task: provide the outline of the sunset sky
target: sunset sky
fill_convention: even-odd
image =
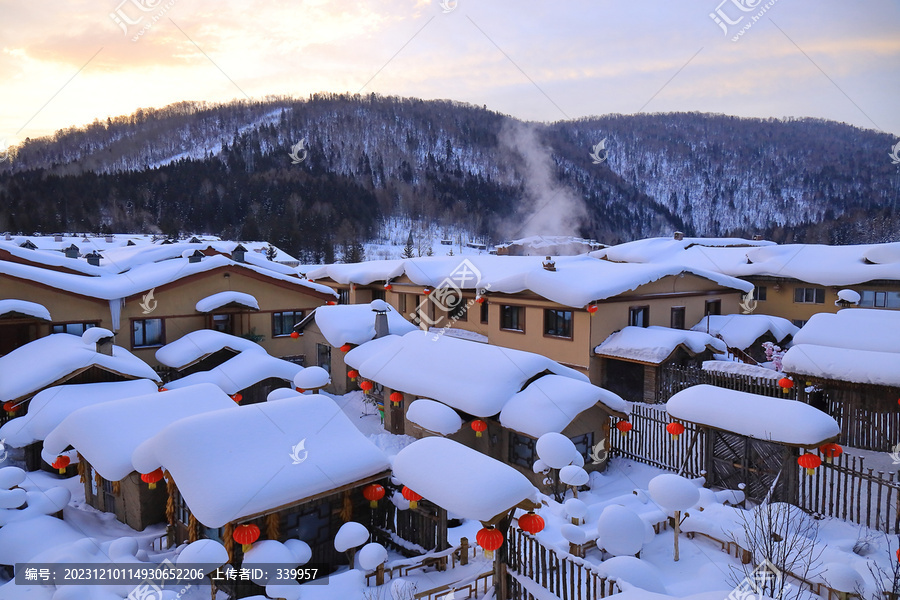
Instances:
[[[377,93],[464,101],[530,120],[549,121],[610,113],[696,111],[760,117],[804,116],[831,119],[900,136],[900,3],[896,0],[839,1],[831,0],[651,0],[571,0],[564,2],[493,0],[396,1],[124,0],[0,0],[0,139],[12,143],[67,127],[184,100],[222,101],[273,94],[304,97],[317,91]],[[727,33],[709,15],[717,11]],[[740,39],[731,39],[749,24]]]

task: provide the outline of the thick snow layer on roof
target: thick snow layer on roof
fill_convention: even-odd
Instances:
[[[705,317],[696,325],[690,329],[693,331],[706,332],[714,336],[720,336],[730,348],[747,349],[764,334],[769,333],[774,337],[776,342],[781,343],[786,337],[795,335],[799,331],[798,327],[785,318],[760,314],[733,314],[729,315],[713,315]]]
[[[876,385],[900,386],[900,338],[897,334],[900,329],[900,312],[869,309],[844,309],[835,314],[821,313],[814,315],[795,336],[793,345],[783,358],[783,369],[788,372],[829,379]]]
[[[767,368],[741,362],[712,360],[702,362],[702,368],[707,371],[740,375],[765,379],[777,380],[783,377],[783,373]]]
[[[331,383],[331,379],[329,374],[324,368],[316,366],[310,366],[303,369],[296,374],[293,380],[294,386],[306,390],[310,390],[324,387]]]
[[[616,394],[583,381],[557,375],[547,375],[533,382],[521,392],[514,395],[504,406],[500,413],[500,421],[503,426],[536,438],[548,432],[561,432],[582,412],[598,403],[602,404],[609,412],[624,416],[630,412],[630,405]]]
[[[757,439],[804,447],[815,447],[840,435],[840,428],[836,421],[826,414],[802,402],[759,395],[707,385],[696,385],[674,394],[666,404],[667,413],[674,418],[748,436]]]
[[[13,447],[23,447],[36,441],[42,440],[70,414],[83,407],[108,401],[157,392],[157,383],[146,379],[139,379],[130,381],[66,385],[55,386],[45,389],[34,396],[30,403],[28,412],[23,416],[12,419],[0,427],[0,439],[4,439],[7,445]]]
[[[144,443],[134,453],[133,468],[146,473],[162,466],[170,472],[192,513],[206,526],[219,527],[231,521],[301,500],[378,474],[390,468],[386,456],[364,436],[334,402],[324,395],[310,395],[283,402],[267,402],[197,415],[172,424]],[[197,431],[216,431],[215,436],[197,436]]]
[[[52,549],[68,545],[84,538],[84,534],[68,523],[56,517],[45,515],[36,515],[29,519],[9,523],[0,528],[0,564],[7,565],[28,562],[35,556]]]
[[[306,272],[306,276],[311,280],[330,278],[337,283],[346,284],[355,283],[363,285],[367,285],[377,281],[386,281],[404,274],[404,260],[398,260],[382,260],[368,261],[361,263],[337,264],[326,265],[313,268]]]
[[[343,305],[321,306],[316,308],[314,314],[315,323],[328,342],[335,347],[339,347],[346,343],[358,345],[373,339],[375,335],[375,320],[376,314],[368,303],[367,304]],[[408,321],[395,310],[390,309],[387,313],[389,333],[403,335],[418,328]]]
[[[94,365],[128,377],[149,379],[159,382],[159,377],[151,367],[122,347],[113,345],[112,356],[97,353],[95,343],[87,344],[78,336],[62,333],[45,336],[33,341],[0,358],[0,402],[16,399],[39,390],[61,379]]]
[[[247,293],[235,291],[225,291],[213,294],[204,298],[197,302],[195,307],[198,312],[208,313],[227,305],[232,304],[236,304],[253,309],[259,310],[259,304],[255,297]]]
[[[277,378],[291,383],[295,376],[303,370],[303,366],[271,356],[264,352],[249,351],[241,353],[231,358],[220,365],[210,370],[197,372],[182,378],[166,383],[167,389],[179,389],[201,383],[212,383],[228,394],[234,394],[268,378]]]
[[[514,468],[477,451],[445,438],[429,437],[414,442],[399,452],[393,460],[393,475],[401,482],[428,500],[463,518],[487,521],[499,514],[509,510],[525,500],[535,500],[538,492],[525,476]]]
[[[643,263],[664,261],[673,256],[677,256],[680,252],[692,247],[729,248],[741,248],[745,251],[753,247],[774,245],[774,242],[761,240],[749,240],[741,238],[693,238],[687,237],[680,240],[669,238],[648,238],[620,244],[593,252],[592,256],[603,258],[617,262]]]
[[[236,353],[247,351],[254,352],[265,352],[262,346],[248,339],[235,336],[214,330],[204,329],[191,332],[157,350],[155,355],[157,360],[167,366],[181,369],[192,364],[209,355],[224,349],[228,349]]]
[[[42,455],[49,463],[70,444],[106,479],[118,482],[132,471],[132,453],[138,445],[158,432],[167,425],[191,415],[222,409],[234,410],[237,406],[232,399],[215,386],[207,384],[201,384],[190,387],[111,401],[84,407],[67,416],[57,427],[46,436]],[[208,443],[208,436],[203,436],[203,444]]]
[[[587,377],[546,357],[532,353],[435,335],[431,332],[413,331],[401,337],[391,336],[372,341],[350,351],[345,357],[345,363],[358,370],[363,377],[376,381],[391,389],[440,401],[458,410],[480,417],[497,415],[509,399],[522,389],[528,379],[544,371],[587,382]]]
[[[47,308],[38,303],[23,300],[13,299],[4,299],[0,301],[0,317],[13,313],[21,314],[48,321],[52,320],[51,316]]]
[[[153,288],[193,275],[225,267],[248,270],[302,288],[336,297],[336,293],[326,286],[315,284],[292,275],[283,274],[247,263],[237,263],[222,255],[207,257],[198,263],[191,263],[186,258],[175,258],[158,262],[140,264],[122,273],[104,272],[99,276],[88,276],[54,271],[46,268],[0,260],[0,273],[41,283],[54,288],[89,297],[109,300],[129,297],[141,294]]]
[[[725,353],[727,349],[723,341],[703,332],[673,329],[665,327],[655,326],[644,327],[628,326],[612,334],[603,342],[594,349],[597,355],[658,364],[669,357],[679,346],[683,346],[689,353],[696,355],[708,349],[720,353]]]
[[[406,418],[410,421],[429,431],[444,435],[449,435],[458,431],[462,426],[462,419],[456,411],[448,406],[439,402],[427,399],[418,399],[411,403],[407,411]]]

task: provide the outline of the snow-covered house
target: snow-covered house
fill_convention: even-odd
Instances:
[[[837,440],[841,430],[837,422],[826,414],[802,402],[753,394],[709,385],[696,385],[674,394],[666,404],[666,411],[673,419],[698,425],[698,437],[705,429],[705,447],[699,449],[704,458],[708,485],[736,490],[743,483],[746,497],[758,502],[771,492],[773,501],[797,502],[799,470],[797,462],[800,450],[814,450],[824,444]]]
[[[337,404],[325,395],[305,395],[201,414],[174,422],[139,444],[133,455],[133,469],[145,473],[161,468],[170,474],[171,525],[175,542],[192,541],[204,537],[221,541],[229,548],[232,565],[242,557],[241,545],[233,542],[232,533],[237,524],[257,523],[265,538],[281,541],[299,538],[311,546],[313,563],[341,564],[347,560],[334,550],[334,535],[343,523],[350,520],[367,520],[370,516],[369,501],[362,496],[361,488],[376,481],[388,485],[389,463],[386,456],[358,430]],[[214,436],[197,436],[198,431],[216,432]]]
[[[305,349],[305,356],[314,357],[309,363],[324,368],[332,377],[332,386],[328,389],[337,394],[343,394],[352,389],[357,389],[357,385],[347,375],[349,370],[344,361],[344,353],[341,349],[362,344],[380,336],[389,334],[402,335],[418,329],[383,300],[374,300],[367,304],[337,305],[329,305],[317,307],[294,328],[302,338],[302,345]],[[382,325],[381,331],[377,331],[376,322],[380,317]]]
[[[42,456],[48,463],[72,446],[80,458],[78,469],[84,484],[86,502],[99,510],[115,514],[117,519],[136,530],[142,530],[149,525],[165,521],[167,496],[165,481],[150,490],[150,484],[142,481],[141,475],[153,473],[154,468],[137,473],[132,465],[132,455],[138,446],[168,425],[189,416],[212,411],[235,410],[236,403],[215,385],[199,384],[181,389],[112,400],[83,407],[66,416],[45,438]],[[206,430],[207,434],[192,432],[191,438],[199,444],[214,436]]]
[[[209,329],[202,329],[188,333],[158,349],[155,354],[158,362],[177,371],[179,377],[183,377],[196,372],[211,370],[244,351],[264,351],[260,345],[248,339]]]
[[[716,353],[723,354],[727,351],[726,345],[723,341],[704,332],[654,326],[646,327],[629,326],[612,334],[593,350],[597,359],[596,375],[603,387],[613,391],[629,401],[655,403],[665,399],[663,380],[665,368],[670,365],[683,366],[693,365],[698,367]]]
[[[391,335],[368,342],[350,351],[346,357],[347,364],[359,371],[361,377],[384,387],[385,427],[393,433],[422,437],[442,435],[515,467],[535,482],[542,481],[532,470],[537,437],[549,432],[561,433],[572,439],[589,464],[592,450],[607,440],[611,414],[624,419],[630,406],[615,394],[591,384],[586,376],[541,355],[438,335],[434,332],[415,331],[402,336]],[[604,461],[586,466],[589,470],[605,468]]]
[[[52,318],[46,307],[37,303],[16,299],[0,299],[0,356],[4,355],[13,350],[48,333]]]
[[[692,331],[705,332],[724,341],[730,353],[738,360],[752,364],[766,362],[765,350],[762,344],[770,342],[786,348],[799,329],[785,318],[761,314],[734,314],[730,315],[712,315],[705,317],[691,329]]]
[[[742,297],[753,289],[751,284],[709,269],[689,268],[674,264],[642,264],[618,263],[586,255],[545,258],[529,256],[501,256],[482,255],[466,257],[426,257],[403,260],[328,265],[307,271],[309,279],[344,290],[346,304],[370,302],[360,286],[380,286],[387,291],[385,298],[402,316],[431,329],[461,329],[478,335],[493,345],[539,353],[590,376],[595,385],[601,382],[595,377],[592,350],[612,333],[627,326],[670,326],[683,329],[706,315],[737,313]]]
[[[891,451],[900,437],[900,413],[896,410],[900,393],[900,312],[865,309],[844,309],[835,314],[816,314],[794,337],[794,343],[783,357],[783,370],[794,377],[795,385],[802,385],[801,398],[831,415],[841,423],[841,442],[859,448],[880,451]]]
[[[41,457],[44,438],[70,414],[83,407],[107,401],[157,392],[158,384],[148,379],[69,385],[62,385],[46,388],[34,396],[30,402],[28,413],[12,419],[0,427],[0,438],[8,448],[23,448],[26,471],[33,471],[41,468],[55,472]]]
[[[65,334],[52,334],[33,341],[0,358],[0,403],[7,407],[0,416],[0,422],[27,412],[29,400],[41,390],[65,383],[76,384],[147,379],[158,382],[159,378],[152,368],[126,349],[113,344],[113,333],[105,329],[97,327],[88,330],[80,336]]]
[[[100,252],[98,265],[54,250],[26,250],[9,243],[0,242],[0,287],[15,289],[17,299],[43,305],[53,317],[48,332],[80,333],[89,327],[100,326],[119,334],[119,342],[152,366],[156,366],[155,351],[169,341],[191,331],[207,328],[259,340],[271,355],[282,357],[297,355],[297,346],[290,337],[291,329],[309,310],[337,297],[330,288],[301,279],[292,268],[272,261],[233,242],[190,242],[161,245],[151,244],[116,247]]]

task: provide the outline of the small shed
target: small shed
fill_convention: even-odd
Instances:
[[[703,454],[708,485],[737,490],[738,484],[744,484],[746,497],[758,502],[771,493],[773,501],[797,502],[798,489],[797,458],[801,449],[813,449],[837,439],[841,431],[836,421],[826,414],[802,402],[765,396],[707,385],[696,385],[674,394],[665,406],[669,416],[680,421],[700,426],[696,436],[705,431],[705,440],[698,449]]]
[[[730,351],[737,359],[751,364],[766,362],[765,350],[763,345],[766,341],[778,344],[783,348],[789,343],[800,329],[785,318],[761,314],[731,314],[727,315],[710,315],[705,317],[690,330],[707,333],[724,341]]]
[[[265,351],[260,345],[248,339],[209,329],[202,329],[185,334],[180,338],[163,346],[156,351],[156,359],[162,364],[178,372],[178,376],[183,377],[196,372],[211,370],[244,351]]]

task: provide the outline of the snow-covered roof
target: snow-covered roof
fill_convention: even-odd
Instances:
[[[356,304],[354,305],[343,305],[321,306],[316,308],[312,316],[316,324],[328,343],[335,347],[339,347],[346,343],[357,345],[362,344],[373,339],[375,335],[375,320],[376,314],[369,304]],[[418,328],[408,321],[395,310],[389,309],[387,315],[389,332],[393,334],[403,335]]]
[[[15,418],[0,426],[0,437],[9,447],[23,447],[36,441],[42,440],[70,414],[83,407],[113,400],[157,392],[157,383],[146,379],[138,379],[129,381],[63,385],[47,388],[35,395],[31,401],[28,413],[20,417]]]
[[[457,432],[462,426],[462,419],[456,411],[443,403],[428,399],[417,399],[410,404],[405,417],[411,422],[429,431],[442,435],[449,435]]]
[[[514,395],[504,406],[500,413],[500,422],[503,426],[536,438],[548,432],[561,432],[582,412],[599,403],[611,414],[624,418],[630,411],[630,404],[614,393],[577,379],[556,375],[546,375],[529,384],[524,390]]]
[[[438,437],[429,437],[414,442],[399,452],[394,458],[393,467],[394,476],[405,485],[426,499],[442,507],[461,518],[488,521],[527,500],[536,501],[539,493],[528,479],[514,468],[477,451],[451,440]]]
[[[833,246],[812,244],[775,245],[769,242],[743,240],[735,244],[727,244],[728,238],[701,244],[691,244],[692,237],[681,241],[662,238],[654,238],[627,243],[593,252],[591,256],[617,261],[663,265],[673,264],[691,268],[707,269],[735,277],[762,276],[788,278],[825,286],[848,286],[875,280],[900,280],[900,243]]]
[[[330,374],[323,368],[318,366],[312,366],[301,369],[293,379],[294,386],[305,390],[310,390],[322,388],[330,384],[331,380]]]
[[[376,381],[391,389],[440,401],[455,409],[480,417],[496,416],[515,393],[519,393],[529,379],[546,371],[588,383],[587,377],[544,356],[527,352],[446,337],[423,331],[414,331],[402,336],[388,336],[369,342],[351,350],[345,357],[345,363],[358,370],[362,377]]]
[[[208,384],[199,384],[185,388],[114,400],[81,408],[68,416],[45,437],[42,455],[49,463],[70,444],[106,479],[117,482],[133,471],[132,454],[139,444],[154,435],[168,425],[186,417],[216,410],[233,411],[238,405],[218,387]],[[206,445],[214,436],[197,436],[195,431],[192,436]]]
[[[838,437],[841,429],[836,421],[825,413],[807,404],[798,401],[758,395],[704,384],[690,387],[673,395],[666,404],[667,413],[673,418],[747,436],[751,438],[807,448],[813,448]]]
[[[776,342],[780,343],[789,336],[795,335],[800,329],[785,318],[760,314],[731,314],[729,315],[713,315],[704,317],[698,324],[691,328],[692,331],[707,332],[714,336],[721,337],[730,348],[747,349],[764,334],[768,333],[772,335]]]
[[[16,349],[0,358],[0,402],[19,399],[78,373],[92,366],[135,379],[143,378],[160,382],[159,377],[151,367],[124,348],[113,345],[112,356],[96,352],[96,343],[86,343],[81,337],[60,332],[40,338]]]
[[[728,350],[723,341],[703,332],[674,329],[666,327],[654,326],[644,327],[628,326],[612,334],[594,349],[597,355],[652,364],[659,364],[666,360],[678,347],[682,347],[693,356],[708,350],[724,354]]]
[[[334,402],[324,395],[309,395],[286,401],[260,403],[202,414],[173,423],[139,446],[134,453],[133,468],[141,472],[149,472],[160,467],[170,472],[191,512],[207,527],[220,527],[229,522],[284,506],[382,473],[390,467],[386,456],[364,436]],[[197,431],[217,432],[209,436],[196,436]],[[236,440],[253,440],[236,449]]]
[[[447,287],[451,283],[463,289],[487,289],[491,292],[517,293],[529,290],[553,302],[572,307],[582,307],[594,301],[616,296],[671,275],[676,275],[686,272],[708,279],[722,286],[746,292],[752,289],[752,284],[707,269],[691,268],[673,264],[643,264],[615,263],[585,255],[559,257],[555,259],[556,271],[549,271],[543,268],[543,258],[531,256],[504,256],[481,255],[465,257],[425,257],[394,261],[374,261],[349,265],[334,265],[307,273],[314,278],[327,276],[340,282],[365,284],[405,274],[414,284],[433,287]],[[384,262],[391,262],[389,276],[385,267]]]
[[[273,357],[264,352],[244,351],[210,370],[197,372],[182,378],[166,383],[167,389],[177,389],[201,383],[212,383],[228,394],[234,394],[268,378],[278,378],[290,383],[298,373],[303,370],[302,366],[288,361]]]
[[[17,314],[29,316],[48,321],[52,320],[50,313],[46,307],[38,303],[23,300],[13,299],[4,299],[0,301],[0,318],[12,314]]]
[[[163,346],[156,351],[156,359],[161,363],[170,367],[181,369],[197,362],[205,357],[225,349],[238,353],[245,352],[265,352],[262,346],[248,339],[235,336],[214,330],[204,329],[188,333],[178,339]]]
[[[775,370],[755,365],[727,360],[710,360],[702,362],[702,369],[706,371],[753,377],[767,379],[777,380],[783,377],[784,374]]]
[[[900,386],[900,338],[897,334],[900,329],[900,312],[885,310],[850,308],[833,313],[821,313],[814,315],[794,337],[793,345],[783,357],[783,369],[787,372],[827,379],[877,385]]]
[[[227,305],[231,304],[235,304],[256,310],[259,310],[259,304],[255,297],[247,293],[235,291],[225,291],[213,294],[204,298],[197,302],[195,307],[198,312],[208,313]]]

